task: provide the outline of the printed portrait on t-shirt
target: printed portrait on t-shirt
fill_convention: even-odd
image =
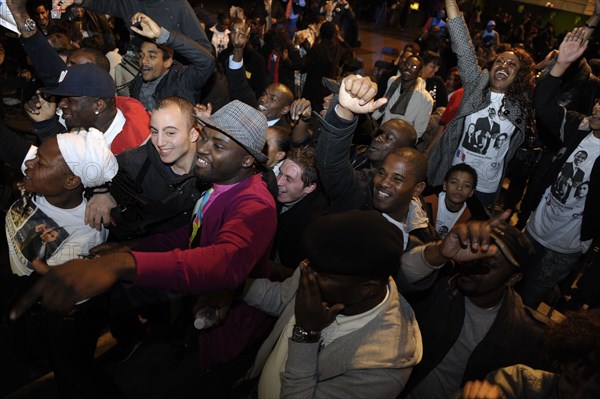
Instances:
[[[478,134],[476,138],[476,142],[477,152],[484,155],[487,154],[488,150],[493,139],[500,135],[500,124],[496,120],[497,113],[494,107],[490,106],[488,109],[488,113],[487,117],[478,118],[475,123],[475,130]]]
[[[486,107],[465,117],[464,129],[460,144],[453,160],[453,165],[463,162],[470,165],[478,172],[479,178],[478,191],[489,193],[496,192],[503,174],[505,162],[505,157],[508,152],[511,138],[516,128],[507,117],[503,102],[504,95],[500,93],[491,93],[491,103]]]
[[[21,226],[17,230],[13,237],[13,241],[23,257],[29,262],[35,259],[46,261],[53,255],[69,235],[64,228],[60,227],[54,220],[50,218],[40,209],[36,209],[29,217],[27,221]]]
[[[552,187],[552,194],[557,200],[563,204],[565,204],[570,197],[575,198],[575,193],[579,187],[584,181],[586,177],[586,172],[583,168],[583,164],[588,157],[588,153],[583,150],[577,150],[574,154],[564,165],[555,182]]]

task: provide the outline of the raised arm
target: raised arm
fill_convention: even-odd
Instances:
[[[464,86],[478,77],[481,70],[477,62],[475,51],[467,25],[462,14],[459,9],[455,0],[445,0],[446,8],[448,32],[450,36],[453,50],[457,57],[458,66]]]
[[[67,68],[66,64],[48,42],[44,35],[35,27],[31,30],[25,29],[26,22],[30,17],[25,6],[27,0],[8,0],[7,5],[13,14],[16,23],[21,33],[20,41],[31,60],[42,82],[47,86],[53,86],[57,84],[61,72]]]
[[[590,33],[592,30],[586,27],[579,27],[567,33],[560,45],[556,63],[554,65],[550,71],[550,74],[555,77],[559,77],[562,76],[572,63],[578,60],[586,50],[588,45]]]
[[[193,88],[197,91],[200,91],[213,72],[215,60],[212,54],[198,43],[192,40],[185,35],[159,26],[153,19],[146,15],[138,12],[131,19],[131,29],[136,33],[147,38],[154,40],[159,44],[163,44],[184,57],[190,62],[189,67],[178,76],[184,81],[184,86]],[[137,23],[141,24],[139,28],[135,26]]]
[[[332,104],[320,126],[321,133],[318,140],[316,150],[317,163],[324,189],[331,203],[332,211],[340,211],[362,208],[365,204],[364,192],[359,186],[354,176],[349,156],[351,141],[357,122],[356,114],[369,113],[388,102],[386,98],[373,101],[377,91],[377,85],[368,78],[357,75],[350,75],[345,78],[339,90],[339,102]]]

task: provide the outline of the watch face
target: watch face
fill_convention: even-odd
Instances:
[[[292,340],[296,342],[304,342],[308,336],[308,332],[303,329],[302,327],[295,325],[293,329],[292,336]]]

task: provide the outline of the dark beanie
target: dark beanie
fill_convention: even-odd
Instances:
[[[403,252],[403,236],[399,228],[388,221],[380,212],[372,210],[368,211],[355,210],[347,212],[322,216],[316,219],[306,227],[303,236],[303,244],[311,266],[316,272],[343,275],[351,275],[372,278],[385,278],[389,276],[395,276],[400,266],[400,258]]]

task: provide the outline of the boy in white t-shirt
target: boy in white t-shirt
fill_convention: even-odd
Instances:
[[[430,195],[424,198],[426,208],[430,221],[442,239],[456,223],[464,223],[471,219],[479,220],[483,220],[488,218],[480,202],[473,195],[476,189],[478,180],[477,172],[468,164],[461,163],[450,168],[443,181],[442,192]]]

